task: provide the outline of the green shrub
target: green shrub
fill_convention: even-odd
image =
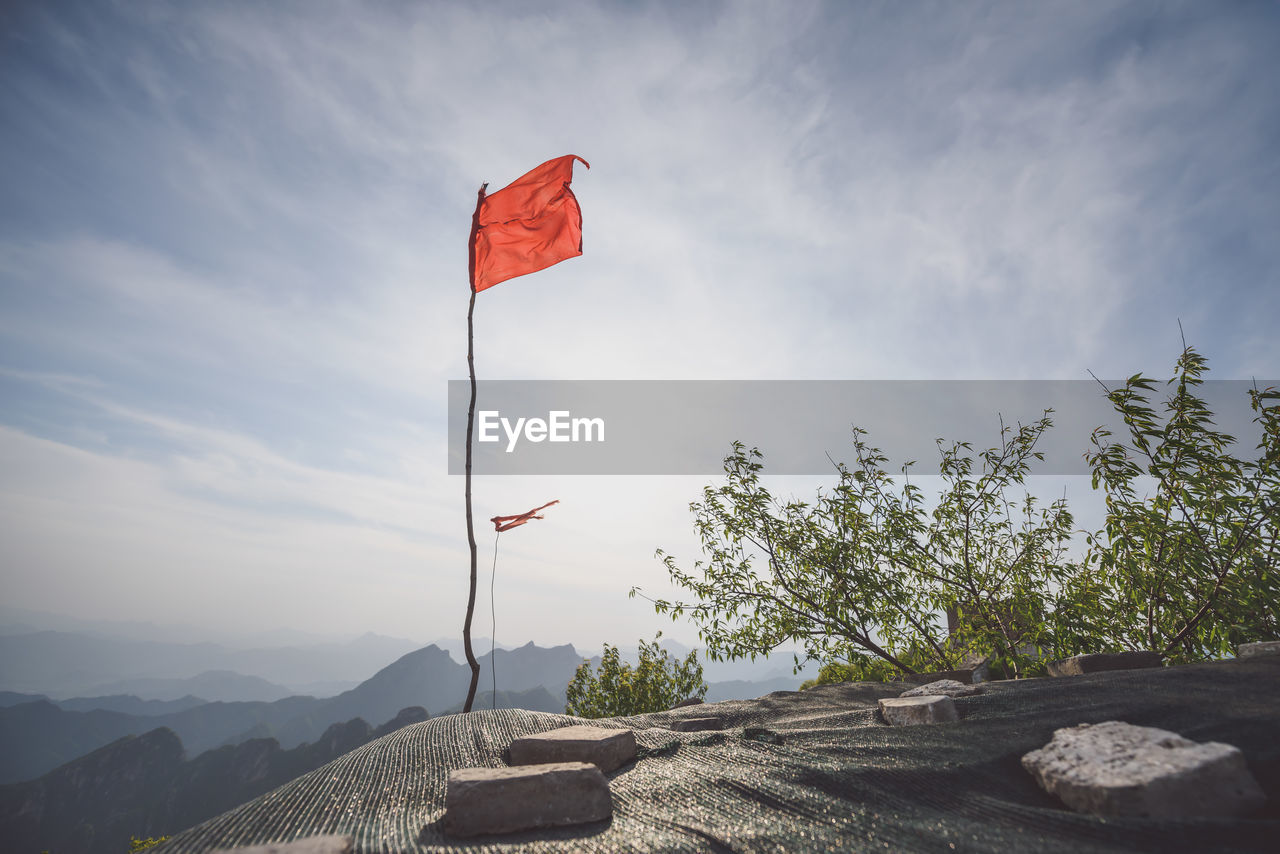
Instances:
[[[1262,433],[1255,460],[1233,455],[1234,438],[1214,430],[1213,414],[1195,392],[1207,370],[1207,361],[1190,347],[1184,347],[1161,418],[1148,402],[1156,382],[1139,374],[1106,395],[1128,427],[1127,442],[1112,442],[1110,432],[1099,427],[1092,436],[1094,451],[1088,455],[1095,488],[1106,492],[1106,528],[1090,537],[1090,575],[1086,584],[1071,592],[1079,616],[1075,630],[1101,646],[1154,650],[1176,663],[1233,655],[1239,643],[1280,638],[1280,545],[1280,404],[1280,391],[1250,389],[1249,402]],[[1144,478],[1155,484],[1148,493]]]
[[[1232,454],[1233,438],[1213,430],[1213,414],[1194,393],[1207,369],[1204,359],[1185,344],[1162,420],[1147,403],[1155,382],[1138,374],[1106,395],[1128,426],[1128,442],[1118,443],[1102,427],[1094,431],[1089,461],[1095,488],[1106,492],[1106,528],[1087,535],[1088,552],[1077,560],[1067,556],[1074,525],[1064,499],[1039,508],[1033,495],[1009,496],[1024,483],[1052,410],[1030,426],[1001,427],[1001,444],[975,456],[969,443],[939,444],[943,487],[933,510],[926,510],[920,489],[909,482],[909,465],[893,477],[882,466],[888,459],[853,429],[854,466],[836,465],[838,483],[809,502],[777,500],[762,484],[763,456],[737,441],[724,461],[726,481],[690,505],[704,556],[685,572],[673,556],[658,549],[674,585],[690,593],[693,601],[650,600],[658,613],[693,620],[712,660],[755,658],[791,641],[803,647],[805,659],[828,662],[816,682],[894,678],[902,674],[954,669],[972,652],[987,656],[993,678],[1040,675],[1051,658],[1118,649],[1153,649],[1174,663],[1230,655],[1239,643],[1280,638],[1280,391],[1251,389],[1248,398],[1263,437],[1254,460]],[[1152,495],[1139,494],[1145,477],[1155,483]]]
[[[593,673],[589,661],[582,661],[567,689],[566,714],[589,718],[623,716],[668,710],[681,700],[691,697],[703,698],[707,689],[696,653],[692,651],[682,662],[670,657],[658,644],[660,631],[651,644],[640,640],[638,665],[634,668],[621,661],[618,649],[606,643],[598,673]]]
[[[1035,444],[1051,424],[1048,410],[1036,423],[1014,429],[1001,425],[1001,445],[974,456],[969,443],[939,444],[943,489],[933,510],[926,509],[922,492],[904,474],[896,479],[882,468],[887,458],[864,441],[865,431],[852,431],[856,466],[837,465],[838,483],[809,502],[776,500],[761,483],[762,454],[737,442],[725,461],[726,485],[704,489],[703,500],[690,505],[706,559],[694,561],[694,572],[684,572],[673,557],[659,550],[673,583],[693,594],[697,602],[653,600],[658,613],[692,618],[713,660],[764,655],[786,642],[801,644],[808,660],[849,662],[876,677],[956,668],[973,651],[992,655],[1008,672],[1024,676],[1043,650],[1060,651],[1045,615],[1052,610],[1057,591],[1078,569],[1064,557],[1073,527],[1063,499],[1041,509],[1029,493],[1016,502],[1007,493],[1024,482],[1032,460],[1043,458]],[[939,617],[950,609],[959,629],[951,635]]]

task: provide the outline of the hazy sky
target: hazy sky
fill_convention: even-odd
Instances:
[[[5,3],[0,22],[0,563],[5,603],[79,616],[429,638],[460,634],[468,575],[461,478],[447,476],[446,381],[466,378],[467,233],[479,183],[496,190],[544,160],[573,152],[591,162],[573,181],[584,215],[584,256],[481,293],[477,310],[477,372],[484,379],[1075,379],[1169,373],[1180,350],[1177,320],[1220,378],[1280,377],[1280,99],[1280,10],[1274,3],[545,3],[291,2],[109,2]],[[500,642],[630,643],[659,629],[689,643],[696,635],[625,596],[632,584],[662,592],[667,576],[652,551],[696,554],[687,508],[708,478],[493,477],[476,479],[476,517],[517,513],[558,497],[546,519],[503,535],[496,583]],[[487,634],[492,531],[481,527],[479,634]],[[697,429],[698,412],[670,413]]]

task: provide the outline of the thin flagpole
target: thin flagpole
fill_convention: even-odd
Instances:
[[[480,666],[475,657],[471,641],[471,628],[477,590],[477,546],[475,538],[472,505],[472,488],[471,484],[474,417],[477,389],[474,362],[474,310],[476,299],[475,275],[476,259],[476,242],[479,226],[479,216],[485,197],[487,186],[487,182],[479,188],[469,242],[469,275],[471,292],[467,319],[468,329],[468,352],[467,357],[470,380],[470,398],[466,434],[465,471],[465,504],[467,531],[470,554],[470,573],[469,594],[463,632],[464,652],[472,674],[463,712],[470,712],[478,684]]]
[[[501,530],[495,531],[494,558],[491,574],[491,671],[493,682],[492,709],[496,711],[496,608],[495,599],[496,565],[499,539],[501,534]]]

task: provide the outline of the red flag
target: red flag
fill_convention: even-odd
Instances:
[[[568,155],[545,162],[506,187],[484,198],[479,207],[472,231],[472,284],[476,293],[509,279],[544,269],[568,258],[582,255],[582,217],[578,203],[570,188],[574,160],[580,160],[589,169],[589,163],[575,155]]]
[[[544,519],[542,515],[536,515],[539,511],[558,503],[558,499],[550,502],[525,513],[509,516],[499,516],[493,517],[489,520],[495,524],[495,530],[499,533],[524,524],[533,519]]]

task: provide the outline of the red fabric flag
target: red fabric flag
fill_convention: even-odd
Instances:
[[[582,218],[579,205],[570,188],[574,159],[590,168],[586,161],[575,155],[568,155],[545,162],[506,187],[484,198],[479,207],[472,232],[472,284],[476,293],[509,279],[544,269],[568,258],[582,255]]]
[[[535,515],[539,511],[558,503],[558,499],[550,502],[525,513],[511,516],[496,516],[489,520],[494,523],[496,532],[502,532],[522,525],[533,519],[544,519],[542,515]]]

